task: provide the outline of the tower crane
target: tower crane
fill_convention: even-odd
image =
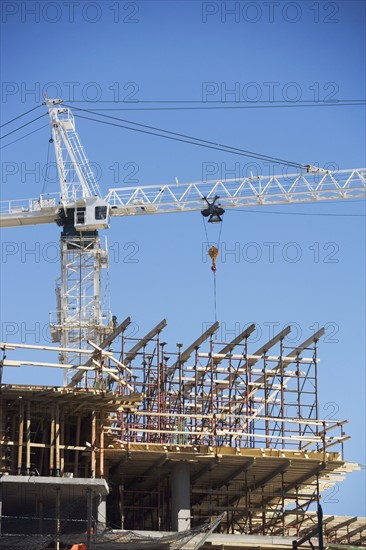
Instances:
[[[56,286],[57,307],[56,314],[51,320],[51,333],[54,342],[60,342],[62,348],[85,348],[89,340],[98,345],[113,332],[113,320],[110,312],[101,309],[101,271],[108,266],[108,255],[106,246],[101,245],[99,231],[109,228],[111,219],[115,217],[181,212],[201,211],[212,222],[220,222],[224,209],[271,205],[291,204],[366,198],[366,168],[331,171],[322,170],[308,165],[303,173],[255,177],[186,183],[177,182],[170,185],[148,185],[133,187],[113,188],[103,197],[77,133],[73,113],[69,108],[62,105],[62,100],[46,98],[45,103],[48,110],[60,186],[59,193],[43,194],[34,199],[0,202],[0,228],[55,223],[61,227],[61,277]],[[77,365],[79,360],[77,349],[59,354],[59,363]]]

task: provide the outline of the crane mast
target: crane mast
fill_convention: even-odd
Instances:
[[[61,100],[46,99],[50,117],[50,122],[60,184],[60,208],[56,222],[63,228],[60,241],[61,251],[61,276],[56,285],[56,299],[57,309],[51,316],[50,323],[53,342],[59,342],[62,348],[71,348],[82,349],[88,347],[88,340],[92,340],[95,344],[99,344],[104,335],[112,329],[111,313],[107,310],[103,310],[101,296],[102,270],[108,267],[108,256],[107,247],[102,249],[98,229],[109,228],[108,217],[109,207],[100,197],[100,191],[86,155],[75,128],[74,118],[70,110],[60,107]],[[80,365],[81,359],[77,353],[63,352],[58,356],[61,364]],[[68,374],[72,376],[72,371],[65,371],[65,385],[69,382]]]
[[[110,310],[102,308],[102,271],[108,267],[108,255],[107,246],[102,247],[98,231],[109,227],[110,217],[115,217],[196,211],[202,211],[206,204],[211,208],[218,199],[217,210],[257,206],[291,204],[365,198],[366,194],[366,168],[327,171],[309,166],[298,174],[249,177],[231,180],[222,180],[164,185],[156,185],[110,189],[107,195],[103,198],[87,157],[76,131],[74,117],[70,109],[63,107],[61,99],[46,98],[45,103],[48,109],[52,134],[51,141],[54,146],[61,192],[41,196],[37,199],[0,202],[0,227],[12,227],[56,222],[62,228],[61,239],[61,275],[56,285],[57,307],[50,320],[52,340],[60,343],[62,349],[83,349],[88,347],[88,339],[97,346],[113,332],[114,325]],[[60,364],[81,365],[82,359],[77,353],[61,352],[59,358]],[[69,384],[75,373],[69,368],[64,383]]]

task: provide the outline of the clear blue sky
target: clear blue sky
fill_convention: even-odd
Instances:
[[[263,100],[365,99],[365,2],[314,2],[112,2],[108,2],[2,2],[2,115],[4,122],[42,101],[43,90],[66,99],[85,99],[152,101],[223,101],[259,99]],[[279,328],[292,321],[300,326],[305,339],[316,325],[328,324],[328,339],[320,347],[320,408],[323,416],[349,420],[346,430],[353,438],[345,445],[346,459],[365,464],[365,372],[364,349],[365,321],[365,226],[363,217],[288,216],[289,211],[306,213],[365,214],[362,202],[336,202],[324,204],[269,208],[266,213],[227,212],[221,236],[227,250],[237,247],[242,255],[239,260],[233,255],[218,263],[218,316],[225,331],[236,330],[254,320],[263,329],[263,341],[269,337],[268,322]],[[166,337],[172,348],[178,340],[188,345],[213,318],[212,275],[208,264],[202,260],[203,228],[199,213],[113,220],[108,236],[111,253],[110,286],[113,312],[121,320],[130,314],[141,336],[165,316],[169,321]],[[349,168],[365,166],[365,111],[363,106],[341,107],[199,110],[158,110],[111,113],[128,119],[303,163]],[[98,164],[102,189],[126,185],[201,180],[208,165],[218,178],[229,171],[283,171],[241,157],[79,120],[78,130],[91,162]],[[48,321],[48,312],[55,309],[54,280],[59,274],[59,263],[51,261],[60,232],[56,225],[2,230],[2,247],[13,243],[15,254],[2,257],[1,301],[3,338],[32,343],[47,340],[41,334]],[[1,200],[38,196],[42,189],[49,135],[47,128],[2,149]],[[324,513],[365,515],[365,472],[353,473],[324,505]],[[59,373],[23,369],[5,376],[7,382],[56,384],[62,381]],[[295,242],[302,255],[297,263],[283,257],[290,242]],[[252,262],[247,243],[255,243],[262,255],[258,262]],[[276,243],[274,262],[269,262],[268,243]],[[6,145],[27,132],[27,128],[2,141]],[[47,191],[58,191],[57,183],[47,185]],[[127,261],[134,250],[136,262]],[[33,126],[47,124],[46,117]],[[124,107],[152,106],[138,103]],[[35,327],[35,336],[25,333]],[[313,256],[319,248],[319,262]],[[25,254],[33,248],[37,254]]]

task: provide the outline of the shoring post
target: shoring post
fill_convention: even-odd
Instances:
[[[252,531],[252,519],[251,502],[251,494],[249,491],[248,496],[249,494],[248,505],[248,517],[249,529],[248,533],[249,535]]]
[[[157,494],[157,528],[159,532],[161,529],[161,476],[160,469],[159,467],[158,474]]]
[[[88,488],[86,493],[87,501],[87,550],[91,550],[92,546],[91,546],[92,524],[92,501],[93,497],[92,490]]]
[[[164,353],[164,349],[167,342],[163,342],[161,345],[161,389],[162,387],[161,396],[161,408],[164,413],[168,412],[167,403],[166,398],[167,400],[167,386],[166,363],[166,359]],[[166,430],[166,417],[162,417],[160,421],[160,425]],[[160,434],[160,443],[164,442],[163,441],[163,434]]]
[[[81,422],[81,418],[80,414],[78,414],[76,420],[76,446],[79,446],[80,444]],[[75,450],[74,461],[74,477],[78,477],[79,459],[79,450]]]
[[[61,409],[60,420],[60,438],[61,446],[65,446],[65,414],[63,406]],[[60,451],[60,473],[62,477],[64,475],[65,461],[65,450],[63,447]],[[70,440],[69,433],[68,436],[67,441],[69,441]]]
[[[296,526],[296,532],[297,536],[298,536],[300,528],[299,515],[298,511],[299,509],[299,489],[297,485],[296,488]]]
[[[182,369],[183,367],[181,359],[181,351],[183,344],[181,343],[177,343],[178,353],[178,385],[179,383],[178,392],[178,413],[181,414],[183,413],[182,402],[182,393],[183,395],[182,387],[183,379],[182,381],[183,376]],[[182,419],[178,416],[177,423],[178,427],[178,431],[182,431]],[[179,444],[183,443],[183,434],[177,434],[177,443]]]
[[[94,409],[91,414],[91,478],[95,478],[96,474],[96,412]]]
[[[124,363],[125,353],[125,332],[126,328],[125,327],[122,331],[121,336],[121,362]]]
[[[317,340],[315,340],[314,343],[314,351],[313,355],[314,365],[314,379],[315,401],[315,417],[318,422],[319,418],[319,413],[318,392],[318,376],[317,355]],[[316,436],[320,435],[319,434],[319,431],[318,424],[316,424]]]
[[[38,468],[40,475],[43,475],[43,471],[44,459],[46,451],[46,446],[48,435],[49,430],[49,426],[47,422],[43,419],[42,418],[41,423],[42,439],[41,441],[43,446],[40,450],[40,455],[39,459]]]
[[[210,338],[210,374],[211,378],[210,389],[210,403],[211,425],[211,434],[209,440],[209,445],[216,444],[215,438],[216,430],[215,424],[216,426],[216,420],[214,416],[214,393],[215,389],[214,378],[214,361],[213,357],[214,347],[213,340],[213,336],[211,333]],[[212,499],[210,499],[211,505],[212,507]]]
[[[230,523],[229,518],[229,514],[227,511],[226,516],[226,533],[229,534]],[[226,485],[226,492],[227,490],[226,499],[226,505],[228,509],[229,507],[229,492],[228,494],[229,489],[229,485]]]
[[[16,445],[15,441],[16,435],[16,415],[12,415],[11,422],[12,422],[11,431],[11,439],[13,443],[13,444],[11,448],[11,473],[15,473],[16,471]]]
[[[297,388],[297,412],[298,418],[300,421],[301,417],[301,392],[300,375],[300,371],[299,354],[297,357],[296,366]],[[299,435],[301,438],[302,432],[301,424],[299,421],[298,426]],[[302,444],[301,439],[299,439],[298,447],[300,451],[301,450]]]
[[[17,471],[18,475],[21,475],[22,471],[22,462],[23,446],[23,442],[24,420],[24,401],[21,399],[19,402],[19,422],[18,445],[18,450]]]
[[[228,406],[229,424],[229,428],[230,434],[232,434],[233,430],[233,422],[231,414],[232,414],[232,373],[233,369],[232,358],[232,353],[230,353],[229,358],[229,369],[228,367],[229,375],[229,382],[228,387],[229,385]],[[232,435],[231,435],[230,435],[227,441],[228,444],[231,448],[232,442]],[[228,522],[228,513],[226,518],[227,524]]]
[[[163,412],[162,409],[162,369],[161,352],[160,333],[158,333],[157,338],[157,349],[156,353],[157,361],[157,412],[159,413]],[[158,439],[161,444],[161,417],[158,413],[157,421],[158,435]]]
[[[59,407],[59,403],[56,403],[55,408],[55,473],[56,477],[60,477],[60,420]]]
[[[245,534],[248,534],[249,510],[250,498],[249,490],[248,492],[247,474],[247,470],[246,468],[244,473],[245,475]]]
[[[282,421],[281,426],[281,434],[283,438],[285,436],[285,413],[284,390],[285,392],[284,385],[284,379],[283,356],[284,349],[283,344],[283,338],[281,338],[280,343],[280,375],[281,397],[281,417]],[[285,446],[285,440],[283,439],[283,446]]]
[[[195,350],[194,368],[195,372],[195,380],[194,401],[194,410],[195,414],[194,425],[194,430],[197,434],[199,424],[197,416],[199,411],[198,410],[198,366],[199,362],[198,353],[199,347],[196,347]],[[195,440],[195,444],[198,444],[198,435],[194,435]]]
[[[148,399],[147,394],[148,396],[147,387],[147,373],[146,364],[147,366],[146,357],[146,343],[143,347],[142,356],[143,378],[142,391],[144,395],[143,404],[143,410],[146,411],[148,410]],[[143,424],[143,428],[145,428],[146,430],[147,424],[147,418],[148,417],[144,416],[141,419]],[[149,434],[145,431],[142,436],[143,441],[148,441]]]
[[[282,472],[281,475],[281,502],[282,522],[282,533],[284,537],[285,535],[285,516],[284,512],[285,508],[285,498],[284,479],[284,472]]]
[[[249,375],[248,352],[248,343],[246,338],[244,346],[245,362],[245,405],[246,427],[246,431],[248,435],[249,433],[250,426],[249,421],[249,417],[250,413],[249,408],[249,398],[248,396],[250,391],[249,382]],[[246,442],[248,447],[249,439],[249,435],[246,436]]]
[[[121,528],[123,531],[124,527],[124,518],[125,520],[124,513],[124,484],[123,473],[122,476],[121,482],[119,486],[120,504],[120,514]]]
[[[322,421],[322,435],[323,453],[323,460],[325,463],[326,459],[326,420]],[[317,426],[318,428],[318,423]]]
[[[319,501],[318,502],[317,512],[318,526],[318,546],[319,550],[324,550],[323,531],[323,513],[322,508]]]
[[[104,434],[105,418],[105,414],[103,410],[101,410],[99,414],[99,450],[100,448],[99,454],[100,452],[99,461],[99,474],[101,478],[104,478],[105,474],[105,464],[104,457],[105,459],[104,442]]]
[[[263,372],[264,392],[265,414],[266,419],[265,422],[265,433],[268,437],[269,435],[269,423],[268,416],[269,418],[268,397],[269,393],[268,389],[267,370],[267,364],[266,355],[264,355],[263,360]],[[269,440],[270,439],[265,440],[268,442]]]
[[[30,474],[31,458],[31,404],[30,400],[27,400],[26,405],[26,472],[28,476]]]
[[[50,438],[50,444],[49,465],[49,475],[53,477],[54,469],[54,453],[55,431],[55,403],[52,403],[51,410],[51,417]]]
[[[60,546],[60,495],[60,487],[56,487],[56,507],[55,505],[56,511],[56,533],[55,550],[59,550]]]

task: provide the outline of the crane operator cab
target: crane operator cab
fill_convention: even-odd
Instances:
[[[74,212],[74,226],[77,231],[90,231],[110,228],[109,227],[109,210],[110,208],[108,203],[99,197],[86,197],[77,201]]]

